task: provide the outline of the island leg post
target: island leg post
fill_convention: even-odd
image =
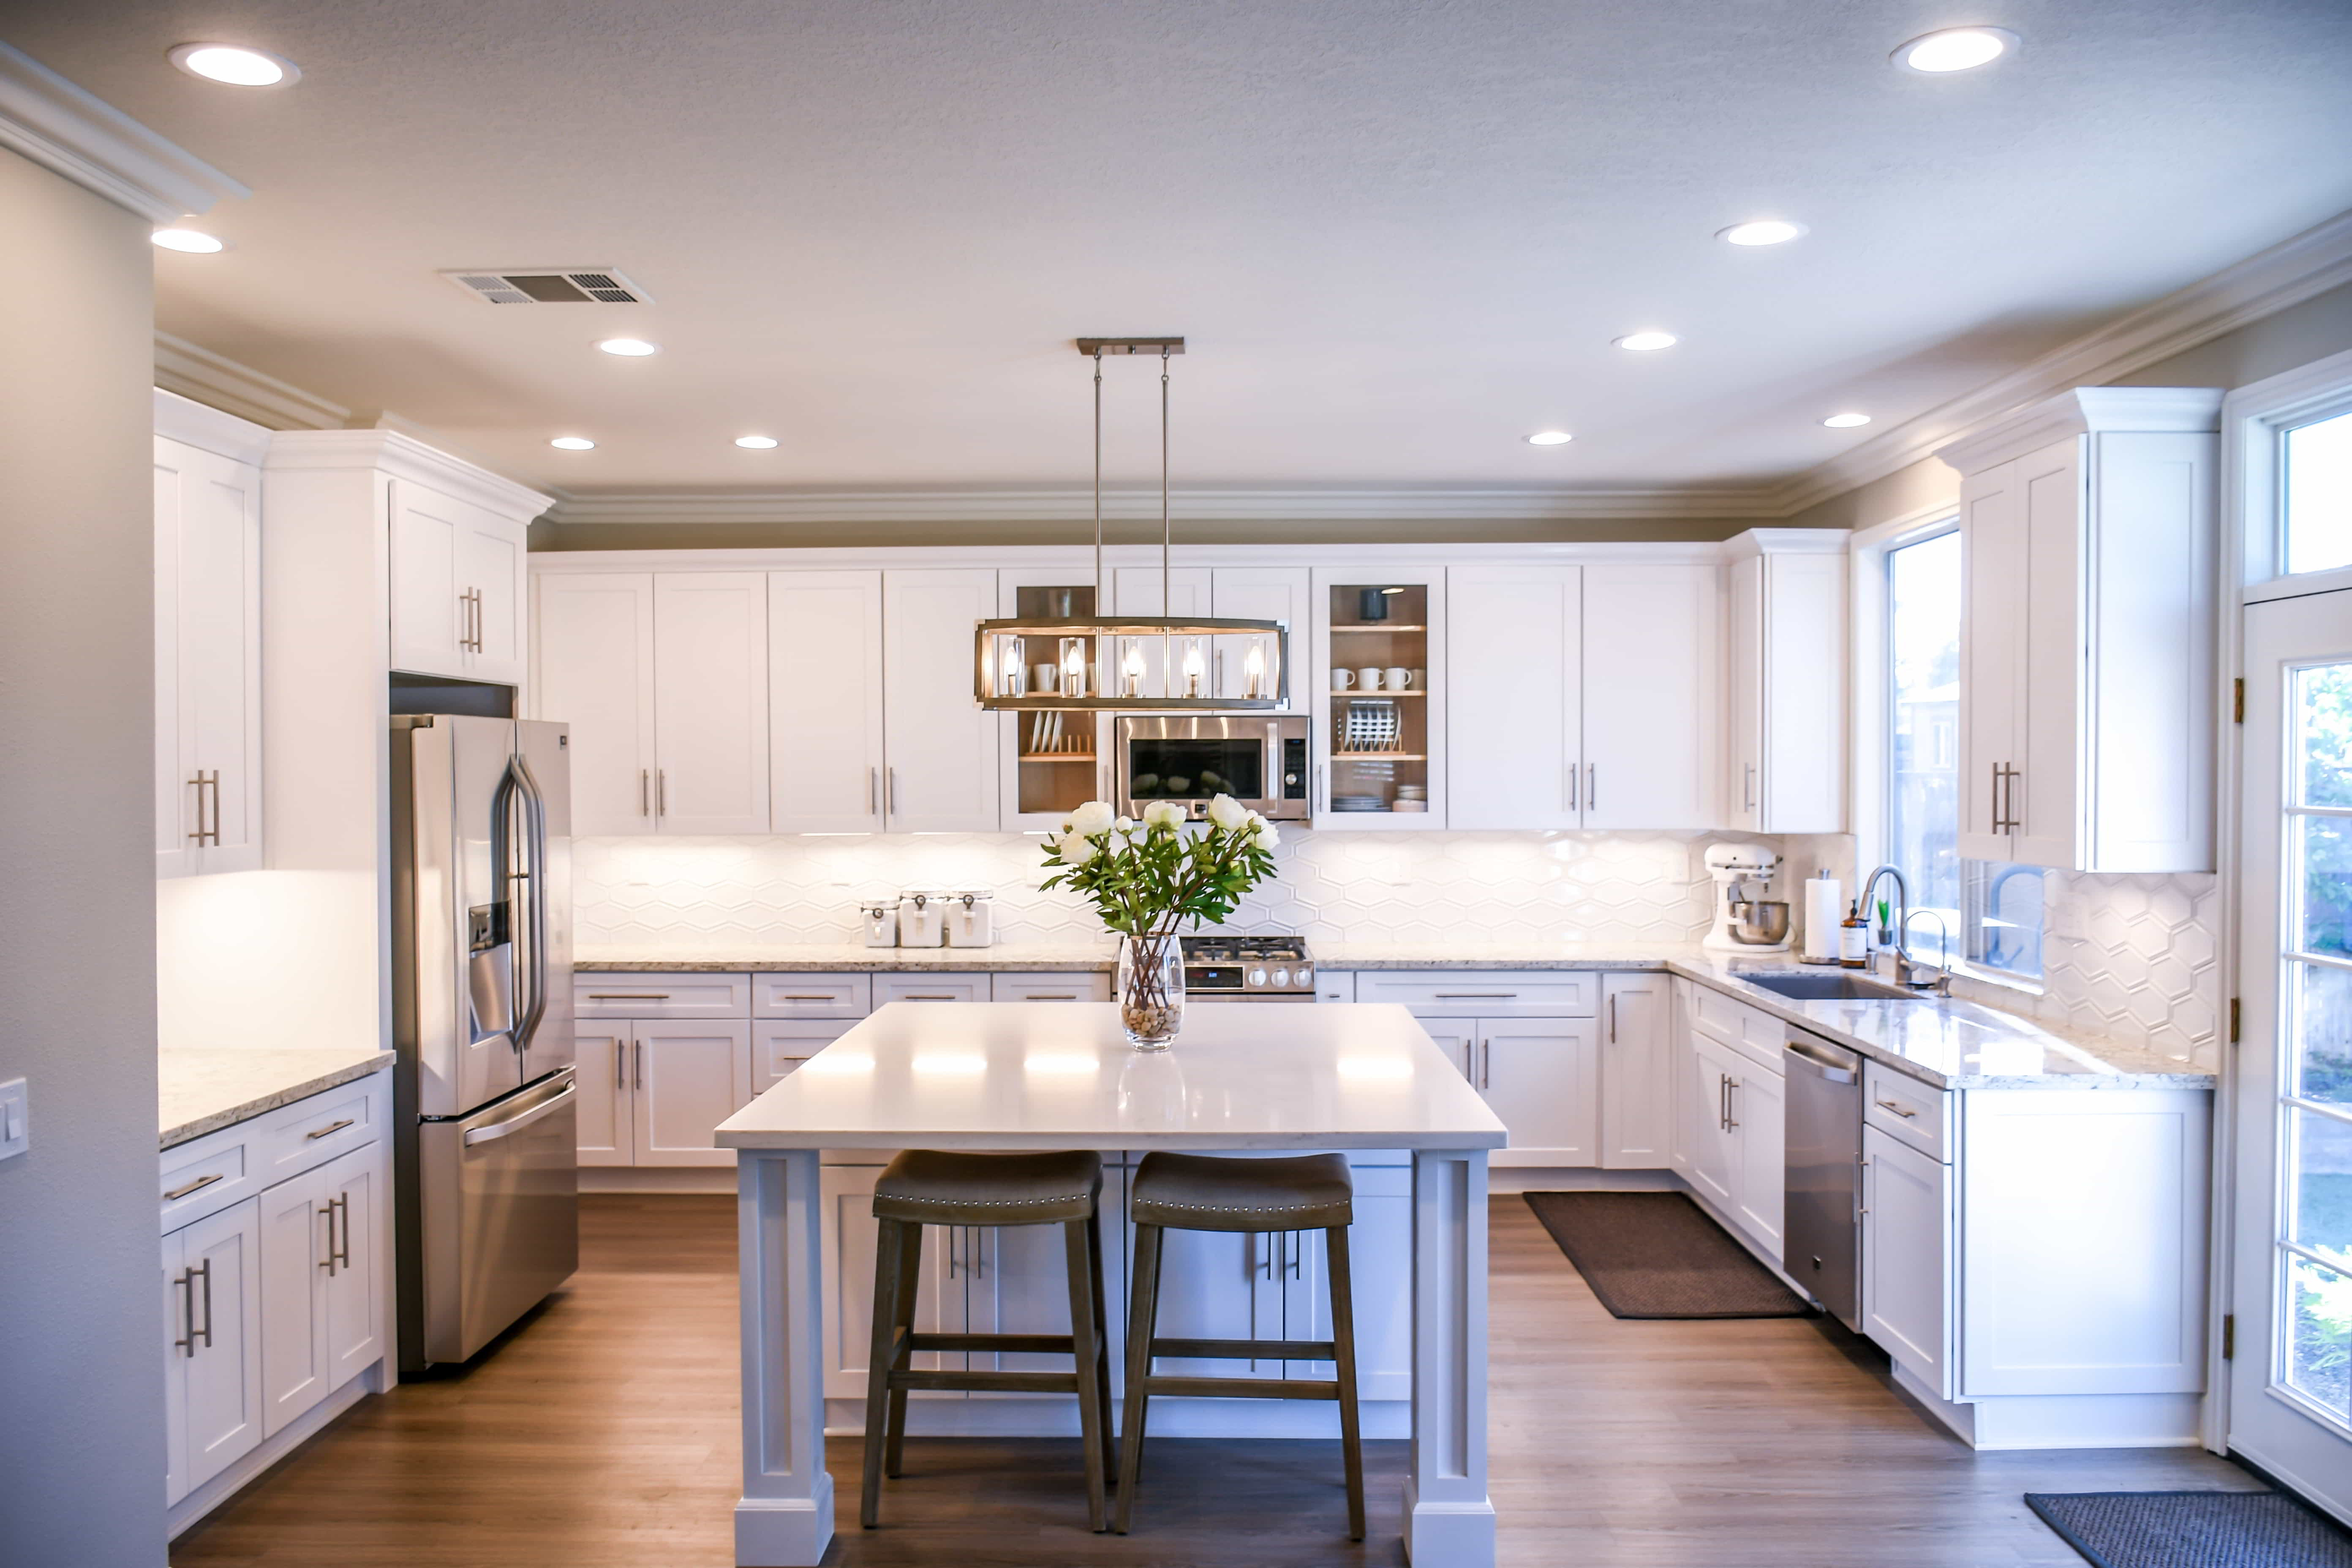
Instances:
[[[1477,1150],[1416,1150],[1413,1162],[1412,1427],[1411,1466],[1405,1490],[1405,1545],[1413,1568],[1492,1568],[1496,1561],[1496,1518],[1487,1486],[1487,1154]]]
[[[738,1152],[744,1485],[735,1513],[738,1568],[811,1568],[819,1563],[834,1533],[833,1483],[825,1467],[822,1371],[820,1158],[814,1150],[743,1151]]]

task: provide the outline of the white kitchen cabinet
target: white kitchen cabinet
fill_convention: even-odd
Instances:
[[[870,1361],[877,1227],[872,1210],[874,1186],[884,1166],[877,1163],[856,1165],[820,1166],[820,1278],[824,1284],[824,1394],[829,1400],[865,1401]],[[954,1227],[925,1226],[914,1331],[924,1333],[944,1332],[949,1315],[947,1299],[951,1289],[961,1298],[961,1274],[950,1281],[947,1245]],[[965,1354],[926,1352],[913,1355],[910,1364],[916,1370],[961,1369]],[[910,1391],[909,1401],[919,1403],[964,1398],[960,1391]],[[962,1312],[960,1298],[953,1311],[959,1319]]]
[[[582,1166],[732,1167],[734,1153],[713,1144],[714,1128],[754,1099],[751,1024],[748,1019],[642,1019],[583,1021],[576,1033],[579,1163]]]
[[[1847,537],[1843,531],[1770,530],[1744,533],[1727,546],[1738,553],[1727,570],[1726,728],[1728,740],[1722,818],[1733,829],[1759,834],[1843,832],[1846,765]]]
[[[1436,831],[1448,826],[1450,775],[1445,762],[1449,707],[1446,567],[1434,563],[1364,568],[1315,567],[1310,581],[1311,618],[1307,658],[1292,652],[1311,689],[1293,705],[1309,707],[1316,733],[1309,752],[1319,759],[1311,795],[1313,826],[1352,831]],[[1403,692],[1365,689],[1360,671],[1419,670]],[[1355,675],[1354,685],[1335,688],[1335,677],[1343,670]]]
[[[1465,1078],[1475,1087],[1477,1075],[1478,1020],[1473,1017],[1430,1017],[1416,1015],[1416,1020],[1430,1036],[1440,1050]]]
[[[1477,1089],[1510,1131],[1510,1145],[1489,1157],[1496,1165],[1584,1166],[1598,1164],[1598,1058],[1595,1023],[1587,1019],[1490,1019],[1479,1021]]]
[[[1585,772],[1581,825],[1587,830],[1706,828],[1718,825],[1720,574],[1713,563],[1600,563],[1583,567],[1582,747]]]
[[[772,830],[778,833],[873,832],[883,827],[884,701],[883,584],[879,571],[799,571],[769,573],[769,742],[772,803]]]
[[[1603,977],[1599,1058],[1599,1165],[1614,1169],[1666,1168],[1670,1163],[1674,1065],[1670,1044],[1674,1011],[1671,978],[1663,972],[1611,974]]]
[[[398,671],[518,686],[523,683],[528,515],[514,516],[406,478],[394,478],[389,489],[391,664]]]
[[[264,1436],[273,1435],[383,1356],[381,1299],[376,1267],[382,1193],[380,1147],[355,1149],[326,1164],[268,1188],[259,1198]]]
[[[255,869],[262,865],[260,679],[260,455],[268,438],[263,429],[159,391],[154,447],[156,854],[158,876]]]
[[[1684,1059],[1691,1073],[1686,1091],[1692,1110],[1688,1179],[1694,1188],[1725,1215],[1737,1211],[1736,1188],[1741,1166],[1738,1149],[1729,1123],[1727,1106],[1730,1082],[1748,1065],[1735,1052],[1701,1035],[1692,1035],[1690,1054]]]
[[[769,627],[766,573],[659,573],[654,583],[656,767],[651,784],[653,815],[663,834],[699,835],[765,833],[770,826],[768,716]]]
[[[1785,1076],[1749,1064],[1732,1078],[1729,1104],[1738,1154],[1734,1195],[1738,1218],[1769,1258],[1781,1258],[1785,1204]]]
[[[2102,387],[2063,393],[1937,454],[1962,474],[1960,524],[1964,552],[1958,851],[1963,857],[2095,872],[2171,872],[2211,869],[2216,476],[2218,389]]]
[[[266,1418],[261,1341],[261,1227],[258,1199],[248,1199],[163,1237],[162,1246],[164,1309],[168,1434],[167,1503],[174,1502],[216,1476],[263,1440]]]
[[[884,807],[889,830],[900,832],[992,832],[999,830],[1001,726],[996,714],[979,709],[973,694],[974,626],[996,613],[996,573],[987,569],[912,569],[884,572]]]
[[[1289,632],[1285,644],[1294,663],[1287,668],[1291,709],[1305,711],[1310,696],[1305,689],[1307,639],[1311,624],[1311,573],[1305,567],[1217,567],[1211,572],[1210,614],[1221,618],[1271,620],[1286,623]],[[1246,665],[1252,645],[1272,641],[1261,637],[1238,635],[1213,639],[1213,684],[1219,697],[1238,698],[1246,695]],[[1269,647],[1263,655],[1267,671],[1273,670],[1273,651]]]
[[[1456,566],[1447,572],[1449,706],[1447,760],[1449,826],[1463,829],[1574,829],[1582,826],[1583,773],[1582,575],[1578,566],[1491,568]]]
[[[656,732],[654,574],[541,574],[536,580],[536,649],[531,695],[534,716],[568,724],[573,833],[583,837],[656,832],[650,780],[660,764]]]
[[[1945,1397],[1950,1393],[1947,1283],[1951,1276],[1948,1249],[1953,1234],[1948,1167],[1874,1127],[1865,1127],[1863,1140],[1861,1331],[1910,1369],[1929,1389]]]
[[[1785,1181],[1783,1167],[1785,1087],[1781,1073],[1762,1064],[1761,1051],[1717,1037],[1704,1021],[1689,1024],[1689,1048],[1682,1060],[1687,1077],[1676,1091],[1689,1146],[1685,1176],[1695,1191],[1712,1204],[1717,1218],[1740,1229],[1777,1268],[1780,1256]]]
[[[800,1068],[806,1061],[855,1026],[857,1020],[762,1019],[752,1021],[751,1091],[753,1099]]]

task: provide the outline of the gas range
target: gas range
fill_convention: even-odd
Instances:
[[[1181,937],[1187,995],[1189,1000],[1313,1002],[1316,996],[1313,960],[1302,938],[1276,934],[1233,936],[1213,935]]]

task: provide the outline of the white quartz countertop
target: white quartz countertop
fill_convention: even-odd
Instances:
[[[1391,1005],[1192,1008],[1171,1050],[1144,1054],[1125,1041],[1113,1004],[897,1004],[880,1009],[718,1128],[719,1146],[753,1149],[877,1148],[1292,1150],[1504,1147],[1505,1126],[1404,1008]]]
[[[1116,948],[1107,944],[1007,944],[979,948],[881,948],[853,944],[795,943],[760,948],[713,950],[667,953],[584,946],[574,951],[573,969],[581,973],[800,973],[831,971],[913,972],[1108,972],[1116,966]]]
[[[394,1053],[380,1049],[186,1047],[159,1051],[160,1147],[165,1149],[361,1078],[393,1062]]]

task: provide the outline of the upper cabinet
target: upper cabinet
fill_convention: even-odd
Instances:
[[[1444,565],[1363,569],[1316,567],[1312,572],[1310,658],[1297,660],[1310,682],[1316,737],[1311,749],[1321,757],[1312,797],[1315,826],[1352,829],[1434,829],[1447,826],[1446,772],[1441,752],[1446,732],[1447,683],[1443,663],[1447,610]]]
[[[157,873],[167,876],[258,868],[263,863],[261,799],[261,460],[270,437],[268,430],[160,390],[154,394],[156,838]]]
[[[1692,829],[1717,826],[1719,571],[1711,562],[1453,568],[1448,573],[1446,767],[1451,788],[1448,825],[1455,828]]]
[[[2219,389],[2078,387],[1937,453],[1961,473],[1964,565],[1958,851],[1963,857],[2095,872],[2173,872],[2212,868],[2216,458]]]
[[[495,509],[434,485],[395,477],[390,488],[391,636],[393,668],[413,673],[519,686],[523,683],[527,534],[530,513]]]
[[[772,831],[780,833],[873,832],[884,827],[883,574],[878,571],[781,571],[769,574],[769,768]]]
[[[1729,542],[1734,556],[1727,571],[1725,819],[1736,830],[1769,834],[1843,832],[1845,826],[1848,577],[1848,534],[1830,530],[1754,531]]]
[[[1000,715],[980,709],[973,694],[975,626],[996,614],[998,574],[992,569],[909,569],[883,573],[883,805],[890,830],[916,832],[992,832],[999,827]]]

